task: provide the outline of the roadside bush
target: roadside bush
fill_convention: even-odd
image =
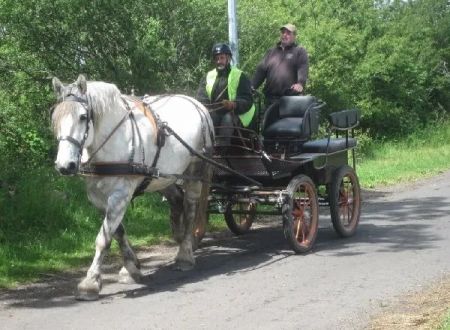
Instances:
[[[50,91],[49,79],[45,84],[39,84],[23,74],[18,73],[9,77],[8,85],[0,84],[0,180],[13,184],[23,175],[30,171],[51,165],[54,142],[50,129],[49,107],[53,101]],[[11,84],[17,88],[12,88]]]

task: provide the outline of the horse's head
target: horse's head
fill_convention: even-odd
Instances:
[[[57,157],[55,163],[56,168],[62,175],[72,175],[77,173],[81,159],[83,149],[89,146],[93,138],[92,111],[90,107],[86,93],[87,91],[87,85],[85,77],[80,75],[75,83],[67,85],[62,84],[58,78],[53,78],[53,88],[57,97],[57,101],[52,116],[52,122],[55,135],[59,141]]]

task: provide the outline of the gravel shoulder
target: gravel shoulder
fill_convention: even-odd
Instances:
[[[425,287],[423,290],[422,290],[398,297],[394,300],[394,304],[379,314],[373,317],[369,326],[369,330],[375,330],[396,329],[400,330],[415,329],[439,329],[443,320],[450,311],[450,276],[448,275]]]
[[[415,329],[438,329],[441,325],[443,320],[450,312],[450,274],[446,274],[425,286],[422,289],[394,298],[391,305],[384,307],[382,312],[372,317],[368,329],[373,330],[396,329],[400,330]],[[443,172],[439,175],[422,179],[412,182],[378,188],[364,191],[365,200],[375,196],[384,196],[394,193],[400,193],[404,191],[412,191],[430,183],[433,185],[449,177],[449,172]]]

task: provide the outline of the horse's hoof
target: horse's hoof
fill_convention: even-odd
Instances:
[[[203,236],[194,236],[192,243],[192,251],[195,251],[200,248],[201,242],[203,238]]]
[[[182,260],[177,260],[173,266],[173,269],[180,271],[188,271],[193,269],[195,265],[195,263],[190,262]]]
[[[181,243],[183,240],[184,236],[183,234],[179,234],[174,232],[173,234],[173,238],[174,240],[177,244],[181,244]]]
[[[124,267],[123,266],[119,273],[119,277],[118,282],[122,284],[134,284],[141,283],[142,281],[143,276],[141,272],[137,269],[137,272],[133,273],[131,273]]]
[[[77,291],[75,297],[76,300],[89,301],[98,300],[99,298],[99,293],[101,289],[102,285],[101,279],[95,280],[89,278],[85,278],[84,280],[79,283],[77,287]]]
[[[94,301],[99,299],[99,294],[100,293],[96,292],[78,291],[75,296],[75,299],[81,301]]]

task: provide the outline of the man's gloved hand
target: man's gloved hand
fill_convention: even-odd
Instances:
[[[236,107],[236,102],[227,100],[223,100],[222,103],[223,108],[229,111],[233,111]]]

